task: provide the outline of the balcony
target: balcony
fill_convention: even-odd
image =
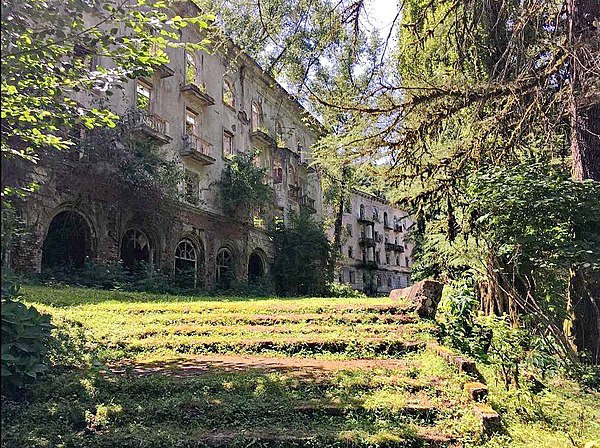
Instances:
[[[174,74],[174,70],[166,65],[166,64],[153,64],[154,72],[155,73],[162,79],[173,76]]]
[[[385,251],[394,251],[396,245],[392,243],[385,243]]]
[[[375,261],[371,260],[363,260],[361,264],[362,267],[368,269],[377,269],[377,264]]]
[[[168,135],[169,127],[169,122],[162,118],[156,114],[150,113],[142,109],[134,109],[127,112],[123,117],[123,121],[132,131],[142,135],[154,141],[160,145],[170,143],[173,139]]]
[[[360,238],[359,239],[359,245],[369,247],[375,247],[376,244],[374,238],[362,237]]]
[[[276,143],[273,137],[270,136],[265,129],[256,129],[251,131],[251,138],[266,145],[274,147],[276,146]]]
[[[358,222],[362,223],[367,224],[373,225],[374,223],[373,219],[364,215],[360,215],[358,218]]]
[[[183,136],[182,143],[182,147],[180,151],[180,155],[185,158],[187,158],[200,165],[209,165],[215,163],[215,158],[211,156],[211,151],[212,145],[206,141],[195,135],[191,134],[187,134]]]
[[[403,246],[398,244],[394,244],[394,251],[402,253],[404,252],[404,248]]]
[[[180,92],[190,100],[195,102],[201,106],[211,106],[215,104],[214,98],[206,93],[203,88],[194,83],[188,83],[180,87]]]
[[[315,200],[306,195],[302,195],[299,199],[299,203],[301,207],[306,209],[309,213],[314,214],[316,213],[315,202]]]
[[[299,202],[300,194],[300,190],[301,190],[299,186],[293,185],[289,184],[291,185],[288,185],[289,189],[288,190],[288,198],[296,202]]]

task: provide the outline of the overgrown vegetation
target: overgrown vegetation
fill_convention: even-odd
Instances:
[[[276,290],[279,295],[323,295],[327,293],[327,283],[332,281],[329,259],[331,252],[330,244],[321,226],[313,220],[310,214],[302,210],[298,215],[290,210],[287,225],[282,222],[276,222],[270,232],[274,247],[274,256],[271,268],[271,273],[275,283]]]
[[[46,374],[49,369],[47,357],[48,345],[52,328],[49,315],[41,314],[35,307],[23,304],[19,285],[3,272],[2,281],[2,299],[1,313],[2,329],[1,362],[2,396],[15,396],[26,387]]]
[[[273,196],[273,193],[269,186],[265,184],[266,170],[255,165],[255,158],[257,154],[250,152],[244,152],[242,153],[237,153],[226,166],[222,174],[222,178],[219,184],[221,205],[226,214],[233,215],[244,221],[248,221],[252,213],[259,209],[268,205]]]
[[[549,379],[544,390],[533,393],[526,383],[518,391],[495,387],[493,373],[483,370],[492,389],[491,403],[502,412],[503,430],[489,438],[482,435],[481,428],[464,399],[463,383],[468,379],[432,352],[410,345],[433,340],[436,327],[404,312],[404,304],[384,298],[357,299],[290,298],[286,299],[206,298],[73,288],[24,287],[25,300],[52,316],[55,337],[61,336],[63,349],[76,353],[75,359],[89,358],[79,364],[61,354],[56,363],[78,369],[57,371],[31,389],[25,401],[2,401],[3,444],[7,446],[50,446],[63,443],[67,446],[186,446],[193,447],[265,445],[269,446],[356,447],[375,448],[385,446],[419,447],[434,443],[430,437],[458,437],[468,447],[554,447],[582,446],[600,434],[597,393],[583,394],[575,384],[561,380],[560,387]],[[105,367],[93,367],[96,357]]]

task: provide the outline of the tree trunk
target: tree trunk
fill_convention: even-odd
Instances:
[[[596,0],[568,0],[569,20],[569,39],[573,55],[571,59],[571,93],[570,97],[572,173],[575,180],[593,179],[600,182],[600,95],[597,76],[598,55],[600,51],[600,2]],[[571,275],[568,296],[568,305],[571,322],[565,322],[565,329],[580,354],[586,352],[590,356],[583,361],[600,364],[600,274],[596,272],[573,271]]]
[[[340,187],[340,194],[338,208],[334,210],[336,218],[334,224],[334,230],[333,255],[331,258],[331,272],[333,273],[338,260],[342,253],[342,242],[343,220],[344,209],[346,200],[350,200],[350,197],[346,198],[346,190],[347,188],[349,171],[347,167],[342,168],[342,177]]]

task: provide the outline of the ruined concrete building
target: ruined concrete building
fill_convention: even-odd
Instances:
[[[310,167],[312,146],[322,131],[317,121],[270,76],[230,41],[207,52],[166,48],[170,63],[157,67],[151,76],[133,80],[111,94],[101,91],[78,95],[75,99],[86,107],[108,108],[121,117],[119,128],[127,134],[156,148],[168,163],[185,175],[178,181],[179,197],[152,201],[136,184],[120,190],[110,178],[116,173],[110,156],[119,157],[122,147],[113,133],[99,133],[90,143],[106,150],[105,158],[96,160],[84,145],[66,154],[45,154],[35,169],[35,178],[41,186],[39,190],[25,198],[20,208],[26,228],[25,236],[10,253],[10,264],[20,270],[39,272],[66,264],[79,269],[87,262],[120,263],[127,269],[143,261],[164,272],[191,275],[194,286],[210,288],[230,278],[255,280],[267,273],[272,247],[264,224],[276,215],[286,221],[290,210],[307,209],[320,222],[323,218],[323,196],[317,171]],[[339,270],[339,279],[357,288],[381,292],[408,283],[408,251],[402,242],[400,213],[368,196],[356,194],[352,204],[353,214],[344,215],[344,225],[348,228],[347,265]],[[254,220],[240,220],[223,212],[219,196],[219,180],[234,154],[251,151],[258,153],[254,161],[266,170],[265,182],[271,187],[272,203],[264,210],[256,210]],[[81,48],[78,57],[89,57],[89,64],[110,68],[110,58],[86,55],[87,49]],[[172,5],[180,16],[198,15],[193,3],[179,2]],[[192,26],[182,29],[182,41],[197,42],[203,38]],[[382,268],[373,272],[370,265],[377,261]],[[93,167],[93,174],[83,166]]]
[[[342,221],[342,253],[336,269],[335,278],[337,282],[347,284],[368,294],[386,294],[393,289],[404,288],[411,284],[410,278],[413,244],[407,241],[406,233],[414,224],[413,220],[404,212],[392,206],[385,201],[371,194],[355,190],[346,204]]]

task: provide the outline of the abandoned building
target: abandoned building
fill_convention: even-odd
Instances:
[[[265,226],[267,219],[276,216],[285,221],[290,210],[306,209],[318,220],[322,221],[322,195],[318,174],[310,165],[310,148],[321,132],[318,123],[271,77],[230,41],[208,52],[166,48],[171,62],[157,67],[151,76],[134,80],[108,95],[102,91],[75,95],[81,105],[108,108],[121,117],[120,128],[158,149],[168,163],[181,168],[185,178],[178,183],[183,199],[157,204],[141,201],[142,191],[124,191],[137,207],[121,207],[110,193],[111,183],[95,184],[91,178],[75,179],[78,166],[91,157],[83,149],[60,155],[60,163],[52,163],[43,156],[35,169],[35,177],[41,188],[23,200],[20,208],[26,227],[25,236],[9,254],[9,264],[20,270],[38,272],[67,264],[79,269],[88,261],[100,263],[121,263],[126,269],[145,261],[161,271],[184,275],[196,286],[211,287],[232,278],[256,280],[267,272],[271,246]],[[254,219],[244,221],[223,213],[219,198],[219,180],[235,154],[250,151],[256,153],[255,162],[267,171],[265,182],[271,187],[272,203],[267,210],[256,210]],[[110,58],[89,54],[83,48],[79,53],[95,66],[111,67]],[[173,3],[177,15],[197,15],[198,11],[192,3]],[[199,42],[202,37],[192,26],[182,30],[182,41]],[[110,173],[113,168],[104,159],[95,165],[105,164],[104,171]],[[109,145],[108,139],[101,136],[94,144]],[[79,187],[88,183],[84,194]]]
[[[355,189],[345,205],[342,223],[342,251],[334,277],[337,282],[347,284],[368,294],[386,294],[393,289],[408,287],[411,282],[410,278],[413,244],[406,240],[406,233],[414,224],[410,217],[404,212],[392,206],[385,201],[373,195]]]
[[[41,187],[20,201],[19,209],[25,228],[22,236],[8,253],[8,264],[21,271],[48,272],[66,266],[77,269],[90,265],[114,264],[130,270],[146,264],[159,271],[171,274],[184,285],[211,289],[218,285],[227,286],[232,279],[256,281],[268,272],[272,246],[265,224],[276,217],[287,222],[290,211],[306,210],[319,222],[323,222],[324,206],[319,174],[311,165],[311,147],[323,132],[319,123],[270,76],[232,42],[226,41],[205,52],[180,48],[166,48],[170,63],[156,66],[153,75],[132,80],[120,88],[73,94],[75,100],[85,107],[108,108],[120,117],[118,132],[85,133],[80,130],[70,130],[71,136],[82,143],[75,149],[61,154],[42,154],[38,164],[23,171]],[[344,256],[338,267],[335,279],[372,295],[408,285],[410,281],[410,245],[404,242],[404,232],[411,223],[405,214],[368,194],[355,192],[344,218],[345,239]],[[270,187],[270,205],[251,212],[252,216],[242,219],[224,211],[220,198],[219,181],[236,154],[254,153],[254,163],[265,170],[264,183]],[[122,139],[153,148],[169,166],[176,167],[181,176],[176,183],[177,197],[153,196],[135,181],[123,184],[115,179],[131,174],[118,171],[130,161],[116,163],[128,147]],[[111,60],[83,47],[74,50],[74,57],[84,58],[91,68],[111,68]],[[192,2],[174,2],[171,7],[180,16],[195,16],[200,12]],[[182,32],[182,41],[198,42],[203,39],[199,30],[187,26]]]

